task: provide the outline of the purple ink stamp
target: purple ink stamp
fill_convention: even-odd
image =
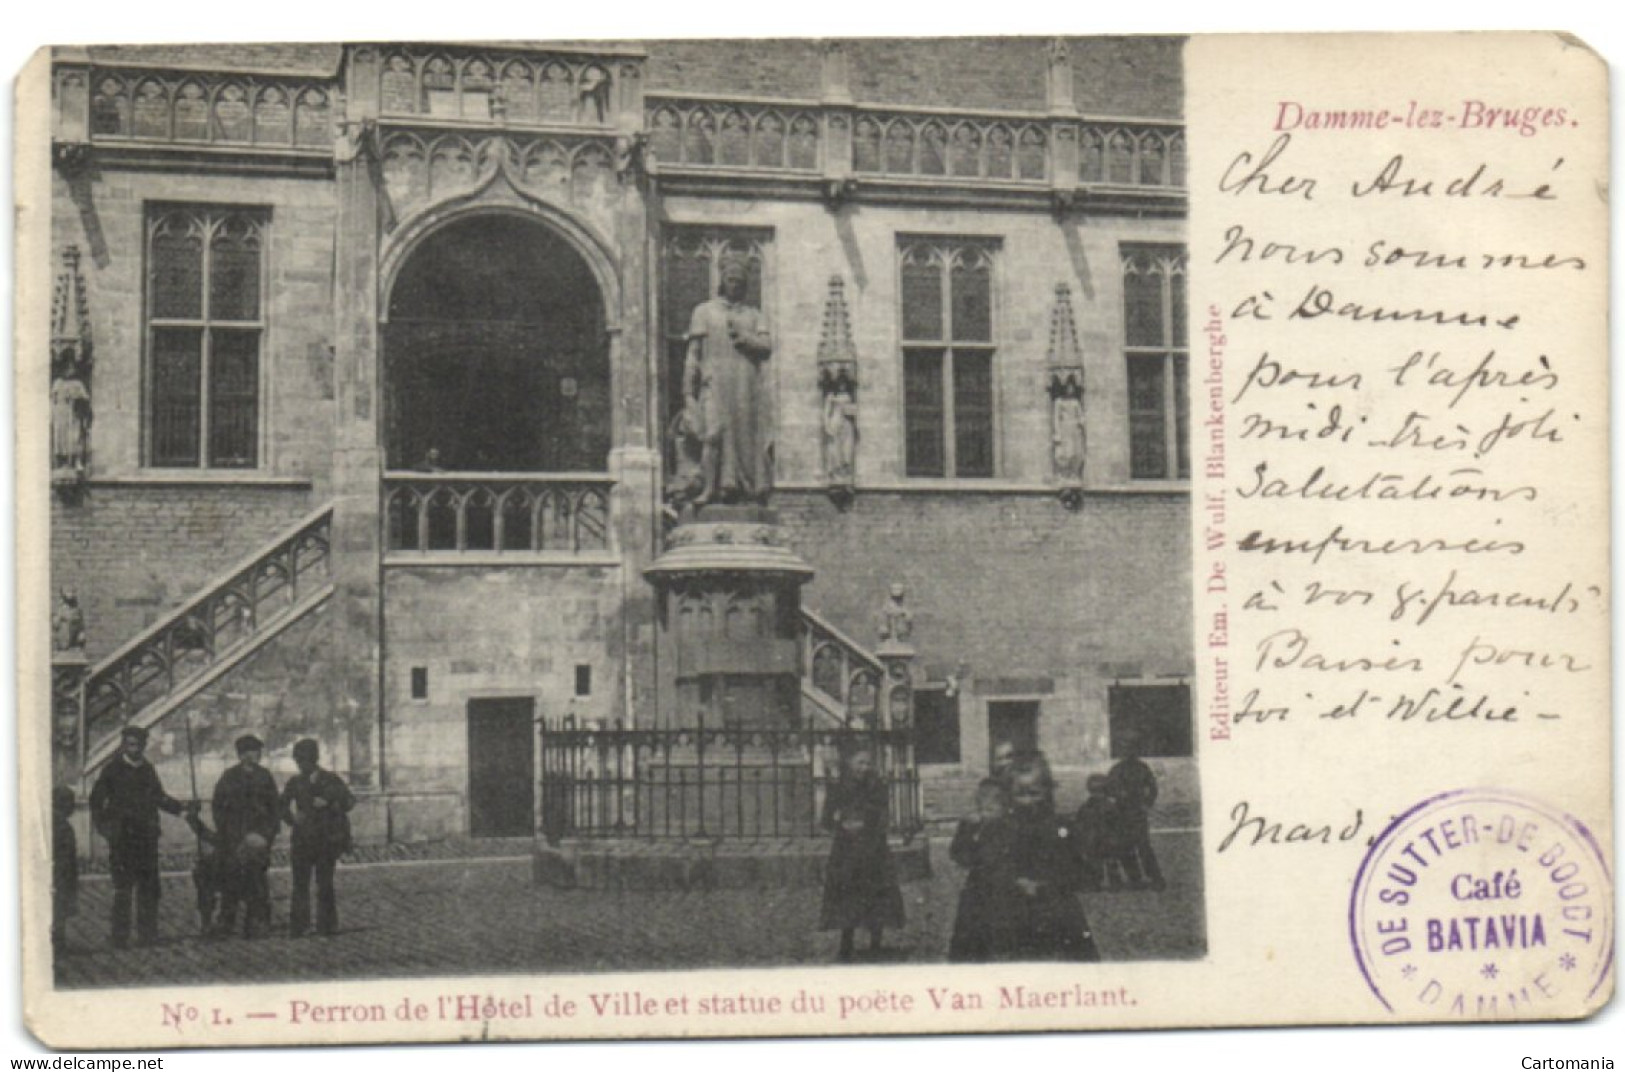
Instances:
[[[1597,1007],[1605,997],[1613,960],[1613,885],[1604,856],[1590,832],[1578,820],[1546,804],[1504,790],[1471,788],[1426,799],[1393,821],[1374,841],[1356,877],[1350,909],[1350,934],[1357,962],[1372,991],[1390,1012],[1434,1019],[1534,1019],[1578,1016]]]

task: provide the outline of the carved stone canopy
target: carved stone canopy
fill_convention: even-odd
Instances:
[[[76,245],[63,248],[61,255],[61,268],[56,281],[53,297],[51,328],[51,355],[54,366],[69,361],[79,373],[78,365],[88,360],[91,344],[91,330],[86,293],[79,267],[81,254]]]
[[[1046,362],[1049,371],[1048,386],[1050,397],[1081,397],[1084,389],[1084,363],[1078,339],[1068,284],[1062,283],[1056,286],[1051,318]]]
[[[843,389],[848,393],[855,393],[858,382],[858,361],[851,330],[850,318],[844,294],[844,282],[839,275],[832,275],[829,281],[817,353],[820,387],[827,394]]]

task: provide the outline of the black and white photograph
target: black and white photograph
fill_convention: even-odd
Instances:
[[[1111,1006],[1120,991],[1089,982],[1093,963],[1202,960],[1208,949],[1195,705],[1184,45],[1176,36],[74,46],[50,49],[49,561],[51,773],[50,972],[57,991],[333,981],[871,965],[1073,963],[1079,1004]]]

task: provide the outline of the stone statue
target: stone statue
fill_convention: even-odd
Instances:
[[[907,643],[912,635],[912,613],[905,605],[906,590],[902,584],[895,583],[890,586],[887,602],[882,608],[879,626],[879,633],[882,644],[902,645]]]
[[[772,351],[772,339],[761,311],[745,303],[747,272],[744,258],[732,254],[724,256],[718,296],[697,306],[692,313],[683,379],[684,425],[701,443],[702,488],[695,503],[765,503],[772,486],[774,458],[774,430],[771,383],[767,362]]]
[[[73,589],[65,587],[59,590],[59,601],[52,615],[52,650],[57,653],[82,652],[85,646],[84,627],[84,618],[77,594]]]
[[[852,485],[855,478],[855,454],[858,435],[857,420],[857,406],[850,389],[844,382],[840,382],[825,396],[823,425],[827,479],[832,485]]]
[[[92,417],[90,392],[73,363],[63,360],[58,365],[50,390],[51,410],[52,464],[54,471],[72,474],[81,480],[85,474],[88,454],[89,429]]]
[[[1058,479],[1066,484],[1082,484],[1086,453],[1086,433],[1081,389],[1070,380],[1056,395],[1052,404],[1052,435],[1055,472]]]

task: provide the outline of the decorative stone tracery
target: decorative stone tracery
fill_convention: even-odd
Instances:
[[[1048,374],[1048,393],[1050,400],[1053,473],[1060,486],[1059,498],[1070,509],[1077,509],[1082,506],[1086,451],[1086,431],[1084,415],[1084,369],[1070,298],[1070,289],[1065,283],[1057,285],[1051,318],[1047,356]]]
[[[87,297],[79,269],[80,253],[75,245],[62,249],[60,269],[54,290],[51,326],[51,446],[53,483],[64,489],[80,486],[88,473],[89,437],[92,415],[90,387],[93,357]]]

